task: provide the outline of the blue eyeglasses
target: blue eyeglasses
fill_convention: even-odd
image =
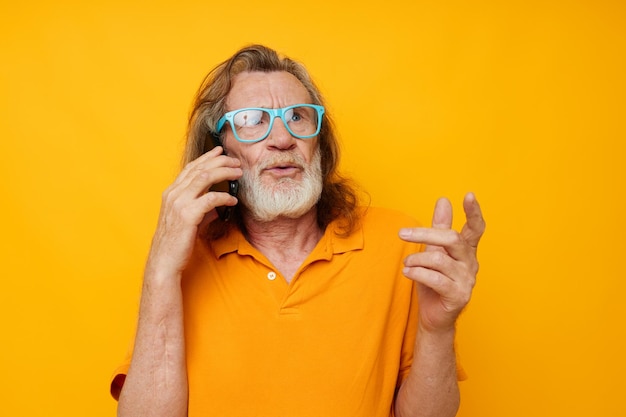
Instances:
[[[225,124],[229,123],[237,140],[246,143],[253,143],[263,140],[270,134],[275,118],[280,117],[291,136],[301,139],[311,138],[319,134],[323,115],[325,110],[323,106],[310,104],[297,104],[281,108],[274,109],[260,108],[244,108],[228,112],[219,120],[216,129],[220,133]]]

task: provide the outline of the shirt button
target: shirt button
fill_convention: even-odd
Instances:
[[[274,272],[272,271],[267,274],[267,278],[272,281],[276,279],[277,274]]]

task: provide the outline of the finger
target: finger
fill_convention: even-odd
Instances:
[[[184,183],[188,181],[190,177],[193,177],[200,173],[219,167],[231,167],[235,168],[241,165],[239,160],[223,154],[223,148],[218,146],[212,149],[186,165],[176,179],[174,183]]]
[[[433,214],[432,223],[432,228],[443,229],[450,229],[452,226],[452,217],[453,213],[452,206],[450,202],[447,198],[442,197],[437,200]]]
[[[223,153],[223,147],[217,146],[193,160],[186,164],[181,171],[177,179],[181,179],[185,177],[185,174],[197,168],[198,165],[203,165],[208,161],[215,158]]]
[[[437,200],[434,210],[431,224],[434,229],[451,229],[452,225],[452,221],[453,211],[452,206],[450,202],[447,198],[442,197]],[[425,246],[425,251],[429,252],[434,251],[443,251],[443,248],[430,245]]]
[[[220,156],[218,159],[192,170],[181,176],[174,185],[178,192],[188,194],[191,199],[202,195],[208,191],[211,186],[225,180],[237,180],[242,176],[243,172],[240,167],[233,167],[229,166],[228,162],[220,158],[228,158]]]
[[[211,192],[205,194],[198,198],[189,201],[179,200],[175,203],[180,218],[184,221],[185,224],[192,224],[196,226],[200,225],[202,222],[204,217],[209,213],[215,212],[215,208],[221,206],[232,206],[237,204],[237,198],[226,193],[220,192]]]
[[[193,166],[193,164],[203,163],[203,161],[214,158],[218,156],[224,154],[225,156],[224,150],[222,146],[216,146],[198,157],[187,164]]]
[[[236,205],[238,201],[237,198],[227,193],[219,192],[212,192],[210,197],[208,194],[202,197],[202,198],[210,201],[205,202],[208,211],[204,216],[198,227],[200,232],[203,233],[207,231],[208,225],[219,217],[218,213],[216,208],[222,206],[232,206]]]
[[[455,277],[462,276],[463,272],[460,268],[462,264],[458,262],[446,253],[442,251],[430,251],[426,252],[420,252],[412,254],[406,257],[404,261],[404,266],[409,267],[421,267],[436,271],[452,279]]]
[[[406,241],[423,244],[427,245],[427,252],[438,250],[445,250],[453,259],[458,260],[465,261],[474,256],[475,250],[463,239],[459,233],[451,229],[418,228],[407,228],[401,229],[399,234],[400,238]]]
[[[464,199],[463,205],[466,216],[466,222],[461,231],[461,237],[470,245],[475,249],[476,249],[485,229],[486,225],[480,206],[474,194],[469,192]]]
[[[430,288],[440,295],[449,294],[453,291],[455,284],[452,280],[437,271],[426,268],[418,267],[404,267],[403,272],[404,276],[425,286]]]

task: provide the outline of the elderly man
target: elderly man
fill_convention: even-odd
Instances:
[[[452,205],[444,198],[435,205],[432,228],[421,228],[409,217],[391,210],[361,206],[354,186],[337,172],[339,153],[333,126],[320,94],[302,65],[258,44],[242,49],[211,72],[201,87],[190,119],[184,169],[164,193],[160,217],[146,266],[133,353],[115,374],[111,393],[119,399],[118,416],[455,416],[459,402],[458,378],[461,373],[454,350],[455,322],[470,298],[478,268],[476,249],[485,226],[474,194],[468,194],[463,202],[467,220],[460,234],[451,229]],[[214,186],[229,181],[231,192]],[[231,212],[218,217],[218,210]]]

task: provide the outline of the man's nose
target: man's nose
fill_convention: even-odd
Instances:
[[[284,122],[280,117],[276,117],[269,135],[266,141],[268,146],[273,147],[279,149],[284,149],[286,150],[294,148],[296,145],[296,139],[288,130]]]

